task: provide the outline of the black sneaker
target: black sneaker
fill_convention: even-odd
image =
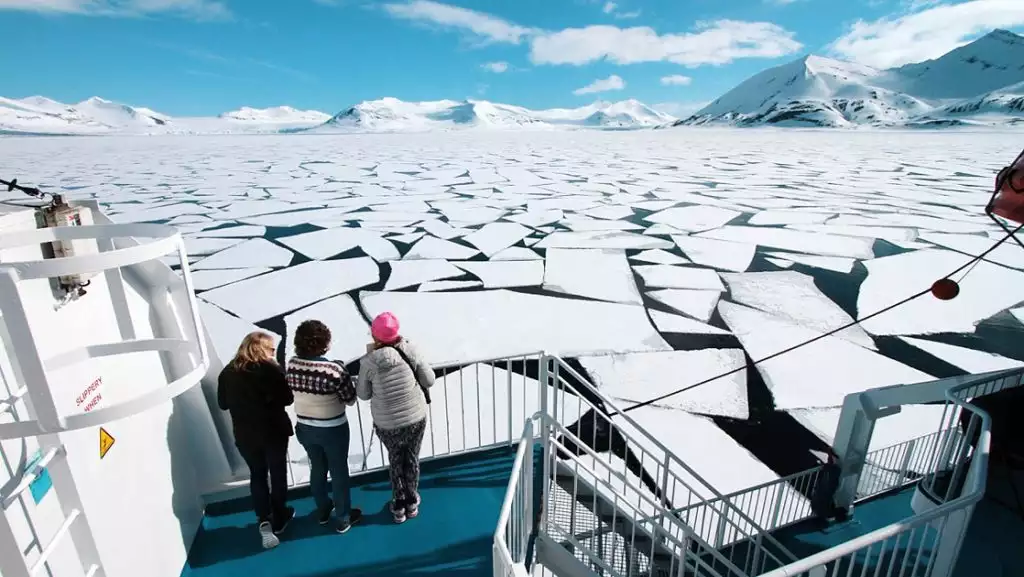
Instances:
[[[290,522],[295,515],[295,511],[293,507],[286,507],[282,519],[274,519],[273,526],[273,532],[275,535],[279,535],[284,532]]]
[[[322,526],[326,526],[330,522],[331,516],[335,508],[333,500],[326,509],[318,512],[318,523]]]
[[[351,527],[353,525],[359,522],[363,517],[361,509],[355,508],[350,509],[349,519],[346,521],[340,521],[336,528],[336,532],[340,534],[346,533]]]

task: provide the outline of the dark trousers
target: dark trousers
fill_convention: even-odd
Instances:
[[[408,426],[388,430],[377,428],[377,434],[388,453],[390,479],[393,492],[393,508],[397,510],[411,505],[415,505],[419,502],[418,490],[420,471],[419,454],[424,436],[426,425],[426,419]]]
[[[351,510],[350,482],[348,464],[348,456],[350,440],[350,428],[347,420],[344,424],[332,427],[319,427],[298,423],[295,428],[297,438],[306,451],[309,458],[311,470],[310,489],[319,511],[327,511],[331,505],[332,499],[328,492],[328,471],[330,476],[335,514],[341,521],[348,521]]]
[[[274,518],[283,518],[287,497],[287,438],[279,442],[264,446],[248,447],[238,446],[239,450],[250,471],[250,488],[254,510],[260,522],[270,521]]]

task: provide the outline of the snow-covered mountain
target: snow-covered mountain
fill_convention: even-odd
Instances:
[[[654,110],[635,100],[628,100],[612,103],[600,102],[574,109],[533,110],[518,106],[475,100],[458,101],[448,100],[421,102],[406,102],[390,97],[360,103],[337,114],[316,131],[412,131],[466,128],[525,128],[547,129],[556,127],[627,128],[640,128],[664,125],[675,121],[674,117]]]
[[[39,95],[22,99],[11,99],[0,97],[0,134],[67,134],[86,135],[109,134],[215,134],[275,132],[307,128],[319,125],[329,119],[330,115],[316,111],[301,111],[286,106],[264,109],[244,108],[211,118],[201,117],[173,117],[142,107],[131,106],[94,97],[76,104],[65,104]]]
[[[270,108],[260,109],[245,107],[219,115],[219,118],[232,121],[271,124],[302,125],[314,125],[323,123],[332,118],[329,114],[313,110],[300,110],[287,106],[279,106]]]
[[[0,133],[64,133],[97,134],[112,132],[144,132],[148,129],[164,126],[170,121],[169,117],[146,108],[133,107],[94,97],[73,105],[64,104],[41,96],[34,96],[19,100],[0,98]]]
[[[898,126],[1004,125],[1020,123],[1024,116],[1019,97],[1024,91],[1024,37],[1002,30],[996,30],[937,59],[887,70],[811,55],[756,74],[690,117],[675,123],[689,125],[722,124],[738,126],[760,126],[764,125],[844,127],[865,125]]]
[[[286,106],[261,109],[245,107],[213,117],[173,117],[145,108],[115,103],[95,97],[77,104],[65,104],[40,96],[19,99],[0,98],[0,134],[211,134],[305,132],[399,132],[462,129],[544,129],[567,128],[633,129],[669,125],[677,119],[657,111],[634,99],[617,102],[597,102],[580,108],[533,110],[518,106],[475,100],[446,100],[422,102],[405,102],[391,97],[359,103],[333,116],[314,110],[299,110]]]

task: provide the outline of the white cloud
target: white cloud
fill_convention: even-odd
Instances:
[[[14,10],[53,13],[62,13],[105,16],[140,16],[161,13],[169,13],[206,20],[225,19],[232,15],[223,1],[215,0],[0,0],[0,10]]]
[[[626,85],[625,81],[620,77],[614,74],[604,79],[600,79],[573,91],[574,95],[582,95],[610,91],[623,90]]]
[[[610,1],[605,3],[603,7],[603,11],[605,14],[609,14],[615,11],[617,4]]]
[[[627,12],[620,12],[615,14],[614,17],[617,19],[632,19],[636,18],[640,16],[641,12],[639,9],[635,11]]]
[[[657,111],[669,114],[677,118],[687,118],[708,105],[711,101],[688,101],[684,102],[663,102],[650,106]]]
[[[503,73],[507,71],[509,67],[508,62],[499,61],[494,62],[489,62],[482,65],[482,68],[491,72],[498,73]]]
[[[1024,25],[1024,0],[970,0],[958,3],[917,2],[918,8],[898,17],[890,17],[868,22],[861,20],[854,23],[846,34],[833,42],[828,48],[836,55],[868,65],[885,68],[936,58],[968,42],[976,36],[996,28],[1011,28]]]
[[[754,57],[773,58],[797,52],[803,45],[793,39],[793,33],[771,23],[721,20],[713,22],[699,22],[695,33],[661,35],[649,27],[620,28],[602,25],[574,28],[540,34],[532,39],[530,58],[535,64],[563,64],[580,65],[605,59],[617,64],[629,64],[646,62],[667,61],[692,67],[707,64],[725,64],[737,59]]]
[[[688,85],[692,83],[692,78],[687,76],[676,74],[678,75],[672,75],[661,77],[660,81],[662,85],[675,85],[679,86]]]
[[[619,28],[615,26],[603,25],[548,31],[523,26],[485,13],[428,0],[411,0],[407,2],[385,4],[384,9],[394,17],[469,32],[486,41],[519,44],[525,40],[530,43],[530,58],[536,64],[562,64],[579,65],[605,59],[618,64],[664,61],[691,66],[726,64],[740,58],[773,58],[793,53],[801,49],[802,45],[794,39],[793,33],[773,23],[724,20],[697,23],[695,33],[659,34],[650,27]],[[619,19],[638,16],[640,11],[615,14]]]
[[[485,41],[517,44],[533,30],[484,13],[468,9],[427,0],[414,0],[406,3],[390,3],[384,5],[384,9],[393,16],[413,21],[469,31]]]

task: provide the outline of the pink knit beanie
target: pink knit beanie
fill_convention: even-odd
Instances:
[[[378,315],[371,323],[371,335],[377,341],[384,344],[390,344],[398,340],[399,336],[399,321],[391,312],[385,312]]]

